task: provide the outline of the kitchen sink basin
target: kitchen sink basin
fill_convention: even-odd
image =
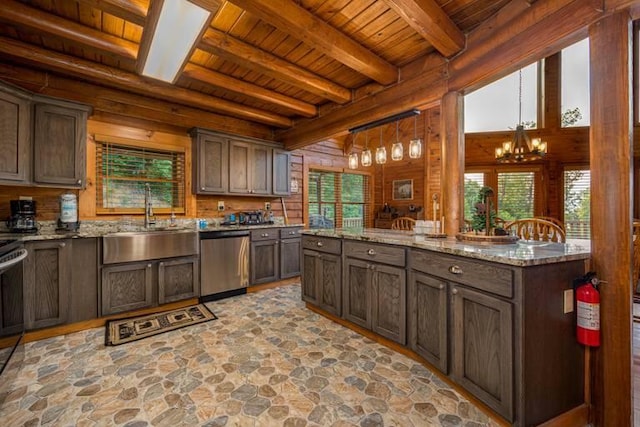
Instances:
[[[103,236],[103,264],[153,260],[157,259],[190,256],[198,254],[199,238],[198,232],[192,229],[177,229],[173,228],[161,229],[156,228],[142,231],[131,231],[111,233]]]

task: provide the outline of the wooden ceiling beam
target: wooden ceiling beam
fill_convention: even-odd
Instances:
[[[306,91],[341,104],[351,101],[351,91],[333,82],[323,78],[307,70],[260,49],[239,40],[221,31],[209,28],[198,46],[199,49],[209,52],[249,69],[258,69],[263,73],[281,81],[283,81]]]
[[[210,85],[221,88],[285,108],[297,114],[307,117],[313,117],[317,115],[317,108],[312,104],[304,102],[299,100],[245,81],[237,79],[221,73],[190,63],[188,63],[184,70],[182,76]]]
[[[96,9],[100,10],[140,26],[144,26],[146,18],[149,0],[76,0],[79,2]]]
[[[230,0],[230,2],[244,9],[287,34],[302,41],[310,47],[319,51],[352,69],[384,85],[389,85],[397,82],[399,78],[399,72],[397,68],[371,51],[314,15],[293,1],[289,0]]]
[[[176,87],[114,68],[40,48],[18,41],[4,37],[0,37],[0,52],[21,62],[26,61],[30,63],[67,73],[92,81],[113,86],[152,97],[162,99],[169,98],[188,106],[195,106],[225,114],[234,115],[245,119],[283,128],[292,127],[292,121],[287,117],[207,95],[203,93]]]
[[[411,27],[426,40],[432,44],[443,56],[450,57],[460,52],[465,47],[465,36],[463,33],[434,0],[384,0],[385,3],[393,10]]]
[[[64,39],[127,59],[135,60],[138,52],[138,45],[129,41],[74,22],[26,5],[14,0],[4,0],[0,12],[0,20],[14,25],[26,27],[47,33]]]

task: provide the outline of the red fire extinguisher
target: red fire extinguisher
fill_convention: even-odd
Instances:
[[[598,290],[599,281],[594,272],[589,272],[582,278],[577,280],[576,290],[577,312],[577,328],[576,333],[578,342],[584,345],[595,347],[600,346],[600,294]]]

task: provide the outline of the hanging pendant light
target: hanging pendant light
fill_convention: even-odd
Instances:
[[[371,166],[372,162],[372,154],[368,147],[368,130],[365,136],[365,149],[362,151],[361,156],[361,162],[362,166],[366,167]]]
[[[409,144],[409,158],[416,159],[421,157],[422,149],[422,143],[421,139],[417,138],[417,116],[414,116],[414,139],[411,140]]]
[[[349,169],[357,169],[358,167],[359,160],[358,159],[358,155],[355,151],[355,143],[357,138],[357,134],[354,134],[353,143],[352,142],[351,152],[348,159],[348,165]]]
[[[495,148],[495,158],[500,163],[514,163],[526,161],[540,160],[547,154],[547,146],[546,142],[542,142],[540,138],[536,138],[530,139],[526,132],[522,123],[522,69],[519,72],[519,112],[518,121],[513,140],[509,141],[503,142],[501,147]]]
[[[379,146],[376,150],[376,163],[378,164],[382,164],[386,163],[387,157],[386,149],[383,144],[382,137],[382,127],[380,127],[380,135]]]
[[[392,160],[396,161],[404,159],[403,158],[403,146],[399,139],[399,123],[400,122],[396,121],[396,141],[392,146],[391,152],[391,156]]]

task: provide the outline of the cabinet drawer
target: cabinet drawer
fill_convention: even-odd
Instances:
[[[405,253],[405,249],[399,247],[361,242],[345,241],[345,253],[350,257],[375,262],[404,267],[406,262]]]
[[[278,228],[261,228],[263,229],[251,230],[251,241],[273,240],[277,240],[280,237]]]
[[[303,236],[303,248],[307,249],[311,249],[316,251],[337,254],[341,254],[341,240],[339,239],[311,236]]]
[[[301,233],[302,227],[297,227],[293,228],[284,228],[280,229],[280,239],[295,238],[300,237]]]
[[[410,266],[415,270],[440,277],[450,281],[459,283],[509,298],[513,298],[513,272],[511,269],[489,264],[471,261],[456,257],[446,256],[428,251],[412,250],[410,253]]]

